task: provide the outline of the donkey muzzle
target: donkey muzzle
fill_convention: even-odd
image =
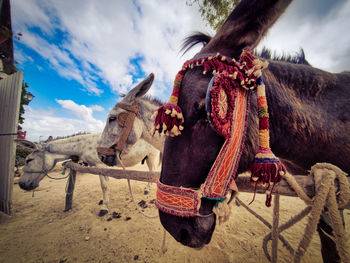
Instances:
[[[96,150],[98,154],[99,159],[104,163],[109,166],[113,166],[117,164],[116,158],[116,154],[118,154],[114,148],[97,147]]]

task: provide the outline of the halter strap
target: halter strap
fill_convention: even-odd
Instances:
[[[68,175],[63,177],[57,178],[49,176],[48,172],[50,171],[46,168],[46,152],[51,153],[50,151],[50,147],[48,146],[47,145],[43,151],[39,150],[39,152],[42,156],[42,170],[38,171],[27,170],[27,169],[23,172],[34,174],[39,173],[43,173],[45,177],[46,176],[51,179],[57,180],[64,179],[68,177]]]
[[[130,133],[133,126],[134,120],[136,116],[140,117],[140,115],[138,109],[138,100],[135,100],[133,104],[129,105],[124,103],[118,103],[115,105],[127,111],[126,115],[124,115],[123,124],[124,126],[122,130],[121,135],[114,148],[117,151],[122,152],[125,147],[127,139]],[[123,116],[121,112],[119,116]]]
[[[117,119],[118,123],[123,127],[121,134],[119,138],[115,143],[113,147],[109,148],[103,147],[97,147],[96,149],[98,153],[109,156],[110,155],[114,156],[117,151],[121,152],[124,150],[126,143],[128,137],[130,133],[133,126],[134,120],[136,116],[140,118],[141,117],[138,108],[138,100],[135,100],[133,104],[131,105],[124,103],[120,102],[115,105],[119,107],[122,109],[126,110],[126,112],[122,112],[118,114]]]

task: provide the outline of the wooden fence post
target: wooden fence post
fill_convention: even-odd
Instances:
[[[19,71],[5,78],[0,80],[0,154],[0,211],[10,215],[11,213],[12,194],[14,174],[15,158],[15,151],[16,149],[14,140],[16,137],[20,104],[21,93],[23,76],[23,72]]]
[[[72,169],[70,169],[66,190],[66,195],[65,212],[71,210],[72,208],[73,195],[75,186],[76,178],[76,170]]]

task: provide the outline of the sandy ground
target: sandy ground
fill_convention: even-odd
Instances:
[[[47,178],[43,180],[32,198],[32,192],[26,192],[22,190],[15,183],[13,194],[13,216],[8,216],[0,212],[0,262],[134,262],[268,262],[264,255],[262,248],[263,237],[268,233],[268,228],[250,214],[242,207],[233,206],[232,213],[230,220],[224,224],[217,226],[210,244],[200,250],[191,249],[183,246],[177,242],[168,234],[166,240],[168,251],[162,254],[161,246],[163,237],[163,228],[158,219],[147,219],[138,213],[130,197],[126,180],[110,179],[110,213],[103,217],[98,217],[99,207],[98,203],[101,198],[101,191],[98,176],[90,174],[78,174],[74,195],[73,210],[69,212],[63,212],[65,200],[65,192],[66,180],[57,181]],[[154,216],[158,212],[151,203],[155,196],[155,184],[151,186],[149,194],[145,195],[144,190],[148,183],[132,181],[132,187],[136,202],[144,200],[148,207],[144,209],[145,213]],[[303,202],[297,198],[281,197],[281,217],[280,222],[284,222],[304,207]],[[322,262],[318,235],[314,235],[312,242],[301,262]],[[282,233],[296,249],[305,227],[306,219]],[[255,201],[250,207],[272,223],[272,208],[266,208],[264,204],[265,199],[264,195],[258,195]],[[278,262],[292,262],[291,256],[288,251],[279,244]],[[246,204],[252,199],[252,193],[240,193],[240,197]],[[345,219],[350,225],[350,210],[345,210]],[[113,212],[120,213],[121,217],[116,219],[111,216]],[[62,176],[58,170],[49,174],[53,176]],[[134,169],[146,169],[140,165]]]

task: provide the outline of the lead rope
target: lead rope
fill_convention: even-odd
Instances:
[[[43,168],[42,170],[48,178],[55,180],[62,180],[68,178],[67,183],[66,181],[65,192],[66,194],[70,195],[74,192],[73,191],[69,193],[68,194],[68,189],[69,181],[71,181],[74,186],[75,183],[72,177],[69,177],[70,173],[69,171],[68,175],[62,177],[56,178],[49,176],[48,172],[46,168],[46,163],[45,154],[45,150],[43,153]],[[33,191],[33,197],[34,195],[34,189]],[[73,188],[74,190],[74,187]]]
[[[152,216],[146,214],[140,209],[139,208],[136,203],[134,199],[131,187],[130,180],[130,178],[129,180],[126,173],[126,169],[119,155],[120,154],[116,154],[116,157],[121,166],[122,167],[125,178],[127,178],[128,186],[129,187],[129,191],[132,201],[134,204],[139,213],[146,217],[147,218],[154,219],[152,218],[157,218],[160,216],[156,215]]]
[[[126,175],[126,169],[122,162],[120,157],[119,154],[116,154],[117,159],[121,166],[123,170],[124,175],[127,179],[129,191],[132,201],[134,204],[138,212],[145,217],[151,219],[157,218],[160,216],[158,215],[151,216],[144,213],[137,205],[134,199],[130,182],[130,178],[129,180]],[[166,253],[167,252],[166,237],[166,230],[164,229],[163,235],[163,239],[161,249],[162,253]]]
[[[69,177],[70,173],[69,172],[67,176],[57,178],[53,177],[52,177],[48,174],[48,170],[46,168],[46,162],[45,149],[43,152],[43,156],[42,171],[45,175],[46,176],[50,179],[55,180],[61,180],[65,179]],[[65,188],[65,193],[70,195],[71,193],[72,195],[73,191],[70,193],[66,192],[68,191],[68,187],[69,181],[70,179],[74,186],[75,183],[74,180],[70,177],[67,181]],[[32,197],[34,197],[35,189],[33,189],[32,193]]]
[[[167,252],[166,237],[166,231],[164,228],[163,237],[162,245],[161,249],[163,254]]]

